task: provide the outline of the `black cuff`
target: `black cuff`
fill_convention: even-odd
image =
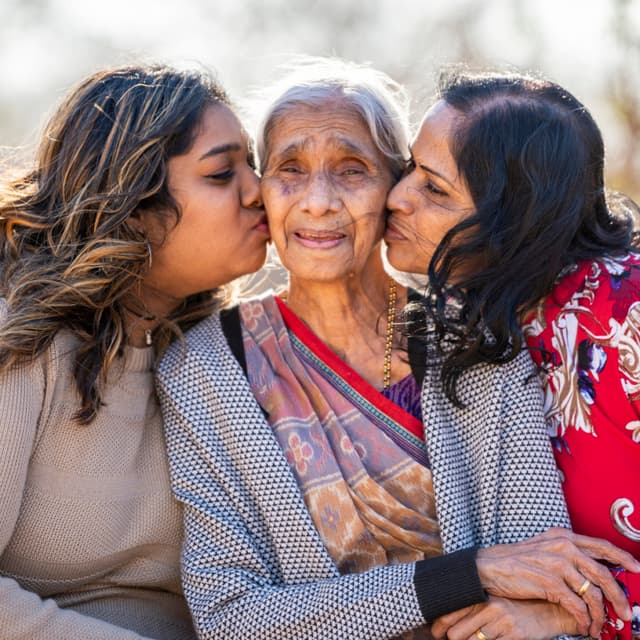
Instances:
[[[441,616],[471,605],[486,601],[488,597],[481,584],[478,574],[475,560],[478,548],[471,548],[462,550],[449,554],[416,562],[416,567],[414,577],[414,583],[420,608],[426,622],[430,622]]]

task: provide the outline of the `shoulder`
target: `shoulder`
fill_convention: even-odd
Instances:
[[[555,307],[561,309],[565,307],[578,305],[590,307],[594,311],[601,311],[609,307],[619,307],[621,303],[628,306],[638,299],[640,291],[640,254],[629,253],[619,256],[607,256],[579,263],[558,281],[545,306],[551,308]]]
[[[157,375],[160,380],[174,376],[177,372],[181,372],[201,361],[210,358],[214,354],[228,348],[223,330],[221,325],[219,313],[215,313],[204,319],[187,331],[182,339],[175,340],[162,356],[157,367]]]
[[[530,342],[533,338],[542,335],[560,319],[579,314],[581,323],[588,327],[593,324],[593,330],[602,325],[606,325],[612,320],[622,322],[632,307],[637,307],[640,300],[640,254],[628,253],[620,256],[608,256],[581,262],[567,269],[558,280],[553,290],[523,324],[524,332]]]
[[[530,384],[536,372],[535,366],[528,350],[522,348],[517,356],[508,362],[498,364],[494,363],[480,363],[464,371],[461,377],[465,387],[479,393],[486,392],[489,388],[500,389],[516,386],[523,386]]]
[[[19,361],[14,367],[23,373],[28,371],[35,372],[46,372],[48,377],[55,377],[59,374],[63,374],[67,370],[72,371],[74,356],[79,346],[79,339],[69,331],[60,330],[53,337],[46,348],[40,353],[30,358],[26,358]],[[6,298],[0,298],[0,327],[11,321],[10,314]]]

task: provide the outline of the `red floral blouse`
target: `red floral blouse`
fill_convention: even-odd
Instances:
[[[605,258],[577,265],[562,277],[554,291],[524,325],[524,332],[532,357],[540,369],[545,399],[545,411],[573,527],[577,533],[605,538],[640,559],[640,254],[630,254],[617,258]],[[640,576],[613,570],[628,595],[634,614],[633,622],[624,624],[610,609],[602,638],[640,638]]]

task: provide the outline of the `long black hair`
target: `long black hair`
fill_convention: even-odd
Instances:
[[[430,295],[427,312],[434,327],[436,340],[447,343],[442,376],[447,395],[456,403],[456,382],[463,371],[480,362],[501,363],[514,359],[524,345],[518,321],[550,292],[564,268],[583,260],[623,253],[639,245],[634,223],[639,207],[627,198],[606,196],[604,180],[604,146],[601,132],[587,109],[569,92],[551,81],[518,74],[470,73],[458,70],[441,75],[438,96],[458,113],[450,150],[473,199],[475,212],[449,231],[435,250],[428,272]],[[451,299],[459,301],[452,314]]]

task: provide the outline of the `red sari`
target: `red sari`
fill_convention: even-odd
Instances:
[[[573,527],[577,533],[604,538],[640,557],[640,255],[630,254],[619,258],[608,258],[579,264],[560,280],[554,291],[525,323],[524,331],[532,357],[540,369],[545,395],[545,409],[557,463],[563,479],[563,487]],[[613,569],[615,575],[625,590],[634,611],[633,623],[622,623],[610,607],[602,638],[640,638],[640,576]]]

